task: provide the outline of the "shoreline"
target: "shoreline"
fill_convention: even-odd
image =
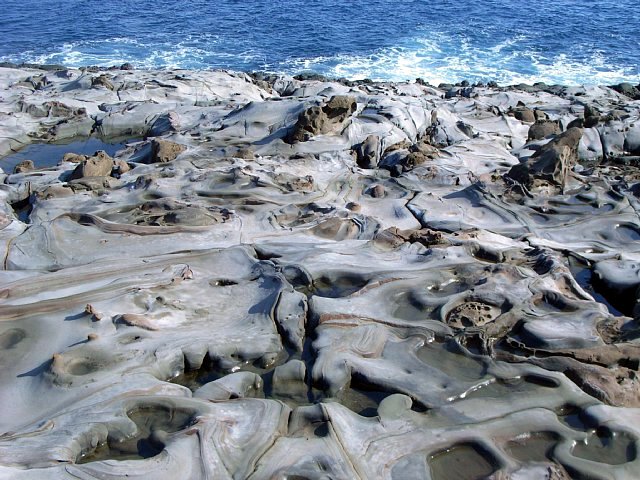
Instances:
[[[636,84],[632,81],[624,81],[613,84],[578,84],[574,85],[554,84],[548,84],[544,82],[522,83],[501,85],[493,80],[472,83],[464,79],[451,83],[441,83],[437,85],[430,84],[419,77],[402,81],[396,81],[372,80],[368,78],[356,79],[351,80],[343,77],[331,77],[318,73],[303,70],[293,75],[260,71],[246,71],[220,68],[198,69],[164,67],[160,68],[143,68],[135,67],[130,63],[126,62],[116,66],[100,66],[92,65],[77,67],[71,67],[58,64],[48,64],[0,62],[0,68],[29,69],[48,71],[58,71],[70,69],[96,73],[122,70],[129,71],[161,72],[172,71],[209,71],[213,72],[218,71],[242,73],[255,77],[289,77],[299,80],[313,80],[327,82],[335,82],[350,86],[365,84],[419,83],[437,89],[460,87],[485,87],[507,89],[519,89],[527,91],[542,91],[549,89],[585,87],[605,87],[612,88],[634,100],[640,99],[640,83]]]
[[[0,405],[0,476],[15,478],[118,478],[128,475],[167,480],[180,477],[241,478],[446,478],[451,470],[468,477],[566,478],[584,476],[632,478],[640,469],[640,365],[640,103],[608,87],[495,88],[462,84],[437,88],[418,82],[347,82],[224,71],[88,69],[41,70],[0,68],[0,154],[22,145],[41,145],[44,164],[24,162],[0,175],[0,244],[4,248],[0,304]],[[48,150],[50,143],[85,138],[130,139],[115,151]]]

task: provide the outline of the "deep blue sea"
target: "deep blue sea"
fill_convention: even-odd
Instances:
[[[335,77],[405,80],[421,77],[430,83],[494,80],[502,84],[540,81],[565,84],[609,84],[624,81],[640,83],[640,0],[407,0],[403,1],[363,0],[217,0],[170,1],[166,0],[3,0],[0,10],[0,61],[51,63],[73,66],[111,66],[129,62],[140,68],[177,67],[196,69],[218,68],[285,73],[315,72]]]

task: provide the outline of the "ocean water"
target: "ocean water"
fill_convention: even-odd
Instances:
[[[4,33],[0,48],[0,61],[54,63],[69,66],[111,66],[129,62],[140,68],[228,69],[292,74],[311,72],[352,79],[407,80],[420,77],[431,83],[494,80],[501,84],[544,82],[566,84],[610,84],[624,81],[640,83],[640,0],[391,0],[262,0],[175,1],[161,0],[30,0],[4,0],[0,13],[0,30]]]

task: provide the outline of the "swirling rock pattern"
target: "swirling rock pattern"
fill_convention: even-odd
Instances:
[[[0,240],[4,251],[0,303],[0,478],[297,479],[435,479],[636,479],[640,470],[640,307],[640,241],[638,151],[640,104],[606,87],[452,88],[445,92],[421,83],[389,84],[303,80],[225,72],[40,70],[0,68],[0,153],[5,154],[27,144],[99,135],[105,138],[130,136],[129,146],[113,156],[68,154],[56,167],[21,168],[1,175]]]

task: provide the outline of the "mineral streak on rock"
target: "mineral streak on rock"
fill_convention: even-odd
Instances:
[[[449,86],[443,91],[420,82],[395,84],[213,72],[69,69],[56,76],[33,69],[0,68],[0,155],[33,143],[54,142],[95,136],[132,138],[128,146],[111,157],[100,151],[91,157],[70,151],[56,168],[26,163],[1,175],[0,239],[4,253],[0,305],[0,478],[291,479],[435,479],[637,479],[640,471],[640,240],[640,107],[626,88]]]

